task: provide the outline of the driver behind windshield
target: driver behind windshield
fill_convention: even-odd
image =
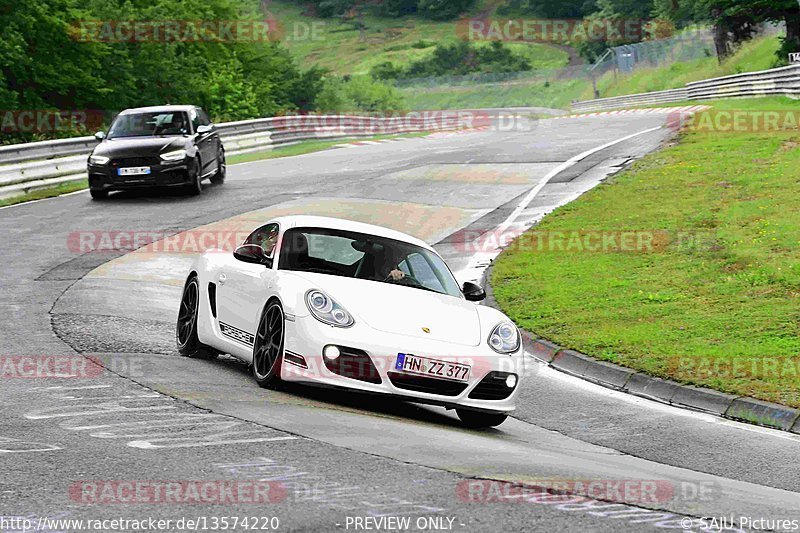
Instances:
[[[385,272],[387,273],[381,277],[386,281],[390,280],[397,281],[402,280],[407,275],[399,267],[400,263],[405,259],[404,255],[399,250],[392,248],[387,248],[384,262],[380,271],[381,275]]]
[[[406,277],[406,274],[399,268],[399,264],[405,259],[405,254],[399,249],[391,246],[377,245],[370,243],[366,246],[365,255],[362,261],[365,268],[361,268],[357,276],[366,279],[373,279],[377,281],[398,281]]]
[[[317,273],[390,283],[395,283],[458,297],[462,296],[461,290],[443,260],[433,252],[417,245],[387,238],[343,230],[312,228],[293,228],[286,231],[282,240],[278,269]]]

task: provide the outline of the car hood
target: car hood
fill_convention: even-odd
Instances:
[[[477,305],[460,298],[400,285],[321,274],[292,272],[308,281],[311,287],[325,291],[353,315],[357,321],[362,321],[378,331],[469,346],[478,346],[481,340],[481,330]]]
[[[137,137],[112,139],[106,140],[96,147],[94,153],[96,155],[102,155],[110,157],[140,157],[155,156],[168,151],[181,149],[185,148],[187,138],[182,136],[168,136],[163,137]]]

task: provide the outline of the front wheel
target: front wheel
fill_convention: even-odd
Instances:
[[[201,171],[202,167],[198,158],[194,158],[189,165],[189,169],[188,171],[190,182],[186,187],[186,190],[189,195],[194,196],[201,194],[202,190],[202,184]]]
[[[217,159],[217,163],[218,167],[216,172],[210,179],[211,183],[217,185],[221,184],[225,181],[227,169],[226,168],[226,162],[224,150],[220,145],[218,152]]]
[[[262,315],[257,332],[254,345],[252,370],[256,381],[261,387],[270,388],[280,382],[280,371],[284,345],[284,313],[279,302],[273,300],[267,307]]]
[[[495,427],[500,425],[507,419],[508,415],[497,413],[488,413],[464,409],[456,409],[456,413],[466,427],[473,428],[480,428]]]
[[[103,200],[107,198],[109,193],[107,190],[97,189],[90,189],[90,194],[93,200]]]
[[[199,341],[197,333],[200,295],[197,277],[193,275],[186,282],[182,296],[176,328],[176,342],[179,353],[187,357],[203,359],[213,359],[219,354]]]

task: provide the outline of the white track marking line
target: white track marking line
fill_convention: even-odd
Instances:
[[[505,231],[528,206],[542,189],[552,178],[593,154],[620,143],[636,137],[642,135],[656,131],[663,127],[660,126],[651,128],[629,135],[590,149],[575,156],[562,163],[545,175],[540,181],[525,197],[509,216],[496,230],[499,234]]]
[[[661,129],[662,125],[629,135],[590,149],[572,157],[559,165],[546,174],[533,189],[532,188],[505,221],[490,232],[501,236],[508,228],[514,224],[519,217],[543,188],[552,178],[584,159],[595,153],[635,137]],[[469,259],[465,267],[454,273],[456,278],[459,283],[466,281],[478,282],[490,264],[503,250],[499,247],[493,250],[484,250],[473,254]],[[582,192],[568,198],[567,202],[559,203],[563,205],[574,200],[584,192]]]
[[[171,442],[167,439],[160,438],[156,438],[149,440],[136,440],[126,443],[130,447],[149,450],[163,448],[178,448],[199,447],[248,443],[274,442],[279,441],[296,440],[300,437],[290,436],[282,436],[280,437],[266,437],[246,439],[216,440],[185,442],[179,443]],[[161,442],[165,440],[165,444],[154,444],[153,441]]]

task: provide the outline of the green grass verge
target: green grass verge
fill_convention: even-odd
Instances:
[[[572,100],[580,99],[587,90],[591,91],[591,82],[581,79],[565,81],[549,83],[539,80],[533,82],[517,81],[505,83],[462,86],[446,86],[430,88],[417,87],[401,89],[401,93],[409,109],[457,109],[530,106],[568,109]]]
[[[800,132],[796,131],[719,133],[683,132],[677,144],[643,159],[629,169],[546,217],[533,231],[501,254],[493,270],[492,283],[498,303],[520,326],[560,345],[657,376],[800,407],[800,216],[800,205],[796,202],[800,173]],[[552,249],[563,236],[623,230],[646,232],[657,230],[657,246],[650,251],[609,252]],[[800,113],[800,102],[783,97],[710,102],[716,109],[791,110]],[[534,235],[548,235],[550,240],[533,240]]]
[[[430,87],[412,87],[400,89],[409,109],[443,109],[518,106],[537,106],[568,109],[573,100],[586,100],[594,97],[590,79],[551,80],[547,83],[538,78],[530,80],[521,79],[505,83],[462,85],[442,85]],[[612,71],[597,80],[601,98],[682,87],[688,82],[744,72],[771,68],[776,58],[775,53],[779,46],[778,37],[762,37],[746,43],[733,55],[720,65],[714,57],[655,68],[641,68],[626,76],[616,76]]]
[[[72,192],[88,188],[88,180],[80,180],[62,183],[55,186],[39,189],[16,196],[0,199],[0,207],[8,206],[31,201],[58,196]]]
[[[777,58],[775,53],[781,45],[777,36],[754,39],[746,43],[733,55],[721,64],[714,57],[673,64],[665,67],[640,69],[626,76],[616,76],[610,71],[597,82],[602,97],[609,97],[669,89],[682,87],[689,82],[740,73],[767,69],[771,68]],[[583,96],[591,99],[591,93]]]

